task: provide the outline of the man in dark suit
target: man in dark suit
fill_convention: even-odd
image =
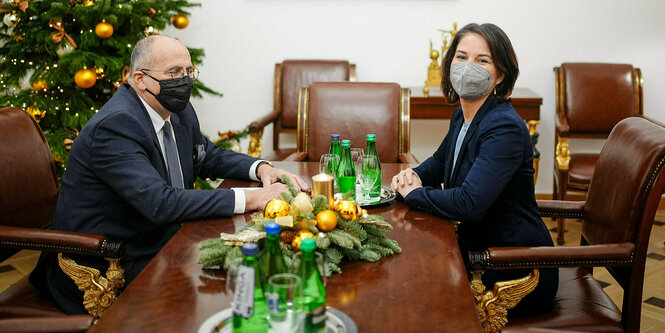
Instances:
[[[273,168],[268,162],[217,147],[200,133],[198,119],[189,100],[192,86],[199,73],[193,66],[187,48],[177,40],[164,36],[150,36],[138,42],[132,53],[130,84],[123,84],[118,91],[86,125],[73,144],[58,199],[53,224],[53,229],[105,235],[111,239],[124,241],[126,247],[121,266],[125,271],[126,287],[175,233],[183,222],[199,219],[222,217],[263,208],[268,201],[288,190],[284,184],[277,183],[283,173],[292,179],[296,188],[304,190],[307,186],[303,180],[287,171]],[[83,292],[79,291],[73,281],[61,271],[56,255],[43,255],[31,277],[33,284],[52,295],[57,304],[67,313],[85,313],[82,302]],[[262,181],[263,188],[255,191],[232,190],[196,190],[191,187],[198,176],[205,178],[230,178]],[[104,259],[84,256],[71,256],[77,263],[105,271],[109,264]]]

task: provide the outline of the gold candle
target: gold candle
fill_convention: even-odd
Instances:
[[[331,176],[325,173],[321,173],[312,177],[312,197],[315,197],[317,195],[321,195],[325,196],[328,200],[331,207],[333,206],[334,202],[334,177]]]

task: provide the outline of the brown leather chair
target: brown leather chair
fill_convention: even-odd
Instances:
[[[599,154],[570,153],[568,138],[606,138],[612,129],[618,122],[627,117],[642,115],[642,79],[640,69],[626,64],[582,63],[564,63],[559,67],[554,68],[556,83],[556,124],[553,199],[566,200],[568,190],[587,191]],[[557,243],[561,246],[564,242],[565,223],[564,219],[557,219]]]
[[[484,252],[469,253],[473,269],[495,269],[560,267],[558,292],[550,311],[537,316],[510,320],[502,332],[524,332],[535,329],[563,330],[591,332],[639,332],[645,262],[651,229],[656,211],[665,187],[665,176],[662,172],[665,161],[665,128],[640,117],[630,117],[618,123],[609,136],[599,156],[590,184],[586,201],[538,201],[541,215],[551,217],[578,218],[582,220],[581,246],[514,248],[491,248]],[[619,310],[592,275],[593,267],[605,266],[623,289],[623,313]]]
[[[249,124],[250,139],[249,156],[262,157],[269,160],[281,160],[297,150],[294,149],[282,149],[279,145],[279,133],[296,133],[297,127],[298,95],[300,87],[307,87],[313,82],[352,81],[356,81],[356,66],[347,61],[335,60],[286,60],[282,63],[277,63],[275,67],[273,96],[274,100],[273,112]],[[273,151],[262,151],[261,141],[264,128],[273,123]]]
[[[321,155],[329,151],[331,134],[335,133],[340,134],[342,139],[350,139],[353,147],[366,148],[366,134],[371,133],[376,134],[377,151],[381,162],[400,163],[418,163],[417,159],[410,153],[410,118],[409,109],[410,89],[402,89],[396,83],[318,82],[311,84],[309,88],[301,88],[298,100],[298,137],[297,152],[289,156],[286,160],[308,161],[319,161]]]
[[[122,243],[108,240],[102,236],[50,230],[45,229],[50,224],[55,206],[58,190],[55,171],[48,145],[40,128],[27,113],[18,108],[0,108],[0,131],[2,137],[0,147],[0,262],[22,249],[48,251],[69,254],[97,255],[112,258],[120,258],[123,251]],[[39,294],[26,277],[11,286],[0,294],[0,332],[21,331],[84,332],[91,326],[95,318],[91,315],[67,316],[50,299]]]

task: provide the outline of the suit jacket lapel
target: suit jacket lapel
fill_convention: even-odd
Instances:
[[[480,123],[488,112],[499,102],[496,98],[490,96],[483,104],[474,117],[471,124],[470,124],[464,139],[460,148],[456,163],[450,182],[450,187],[454,187],[457,186],[457,180],[460,170],[459,166],[464,156],[467,146],[469,142],[473,136]],[[461,130],[461,127],[463,120],[459,122],[459,127]],[[451,156],[451,162],[454,156],[454,151],[452,157]],[[454,141],[455,143],[457,139],[456,135]],[[456,132],[459,133],[459,130]]]
[[[193,171],[192,150],[193,144],[191,136],[187,135],[186,128],[181,123],[180,119],[175,115],[171,115],[171,122],[172,122],[178,150],[185,188],[190,188],[194,182],[193,175]]]

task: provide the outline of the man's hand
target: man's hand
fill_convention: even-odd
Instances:
[[[391,182],[391,186],[392,190],[398,192],[402,197],[406,197],[411,191],[417,188],[422,187],[422,182],[417,174],[410,168],[403,170],[392,178]]]
[[[244,190],[245,198],[246,200],[245,211],[250,211],[263,209],[270,200],[274,199],[279,197],[282,192],[289,192],[288,188],[285,184],[279,183],[264,185],[264,187],[256,190]]]
[[[272,184],[281,181],[281,176],[284,175],[288,176],[296,190],[303,191],[309,190],[310,186],[306,183],[298,176],[288,171],[282,169],[278,169],[273,167],[268,164],[261,164],[257,171],[257,175],[260,180],[265,188]],[[288,192],[288,189],[283,190]]]

